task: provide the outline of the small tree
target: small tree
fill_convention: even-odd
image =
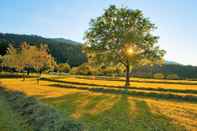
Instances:
[[[71,69],[70,65],[66,63],[62,64],[57,65],[56,69],[57,68],[56,70],[60,72],[63,72],[68,73]]]
[[[176,74],[168,74],[166,78],[166,79],[170,79],[175,80],[179,79],[179,76]]]
[[[157,73],[153,75],[153,78],[158,79],[164,79],[165,78],[164,74],[160,73]]]
[[[32,50],[33,56],[30,58],[33,60],[30,60],[30,67],[33,66],[31,67],[35,68],[38,72],[39,70],[40,76],[42,72],[43,71],[47,69],[53,69],[56,64],[56,63],[53,57],[49,54],[48,50],[48,46],[46,45],[42,45],[38,48],[39,47],[32,46]]]
[[[125,87],[129,87],[129,79],[130,71],[132,66],[138,66],[144,64],[148,64],[153,63],[160,61],[163,56],[165,52],[164,50],[160,50],[159,46],[156,45],[158,38],[152,34],[153,29],[155,29],[155,25],[151,23],[149,19],[144,17],[143,13],[139,10],[133,10],[125,8],[118,8],[113,5],[106,9],[103,15],[95,19],[91,20],[89,29],[86,33],[85,38],[85,48],[84,48],[86,52],[90,62],[94,61],[96,60],[98,64],[104,63],[109,65],[120,63],[125,66],[126,72],[126,76]]]
[[[48,47],[45,45],[41,45],[40,47],[32,46],[28,45],[25,41],[24,43],[22,43],[19,49],[14,48],[12,45],[9,45],[9,47],[7,51],[6,55],[3,56],[3,64],[10,67],[13,67],[20,71],[24,71],[26,69],[33,68],[40,72],[41,73],[44,69],[53,68],[55,64],[54,58],[48,53]]]
[[[74,67],[72,68],[70,73],[73,74],[74,74],[77,75],[75,74],[80,75],[93,75],[97,74],[97,69],[92,67],[92,66],[87,63],[85,63],[77,67]]]
[[[7,50],[6,56],[5,54],[3,57],[3,64],[4,66],[8,66],[14,68],[15,68],[19,71],[20,71],[24,68],[24,64],[23,63],[24,59],[21,57],[21,53],[19,53],[19,51],[10,44]]]

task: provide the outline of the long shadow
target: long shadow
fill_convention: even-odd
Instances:
[[[85,129],[89,131],[128,131],[129,129],[128,125],[129,117],[128,113],[129,111],[129,103],[126,95],[121,95],[123,96],[120,96],[113,106],[109,109],[103,112],[99,112],[99,111],[94,114],[86,114],[80,117],[79,121],[85,125]]]
[[[130,90],[126,91],[123,89],[104,88],[100,87],[101,88],[95,87],[83,87],[71,85],[54,84],[50,84],[47,86],[50,86],[54,88],[54,87],[58,87],[70,89],[74,89],[85,90],[93,92],[109,93],[112,94],[126,94],[132,96],[147,98],[161,99],[166,100],[172,100],[182,102],[190,102],[197,103],[197,96],[189,95],[179,95],[167,93],[164,94],[160,93],[150,92],[136,91]]]
[[[80,102],[86,99],[88,99],[88,98],[87,94],[81,93],[74,93],[72,94],[71,94],[59,97],[42,98],[40,99],[41,101],[49,104],[56,108],[57,110],[61,112],[66,116],[71,116],[77,109],[77,104],[78,106]]]
[[[65,116],[69,116],[71,117],[74,113],[78,112],[80,113],[84,110],[89,110],[95,107],[98,102],[104,99],[106,99],[110,97],[108,96],[100,95],[96,96],[90,95],[87,93],[75,93],[71,94],[59,97],[41,98],[40,99],[41,101],[49,104],[56,108],[58,111],[62,112]],[[80,105],[84,103],[86,103],[86,105],[85,106],[81,108]],[[86,102],[87,100],[87,104]]]
[[[86,130],[95,131],[175,131],[173,130],[185,131],[185,127],[180,127],[170,122],[170,120],[164,116],[156,114],[152,114],[150,109],[147,104],[143,101],[132,101],[132,102],[137,104],[132,105],[128,99],[128,95],[123,94],[119,96],[119,97],[113,106],[109,109],[103,112],[98,112],[92,115],[93,114],[88,114],[82,115],[79,119],[81,123],[84,123],[85,127]]]
[[[145,101],[141,101],[137,100],[134,102],[136,103],[137,111],[134,115],[133,123],[136,123],[133,125],[133,129],[137,131],[139,130],[154,131],[177,131],[175,130],[182,131],[186,131],[185,127],[179,126],[181,125],[176,125],[173,123],[172,123],[170,119],[165,116],[164,116],[160,114],[154,114],[152,113],[150,108]]]
[[[92,96],[92,97],[85,107],[83,108],[86,110],[90,110],[96,106],[99,102],[105,99],[108,99],[109,97],[110,96],[100,95],[102,96],[99,95],[97,96]]]
[[[128,89],[133,89],[145,91],[156,91],[167,92],[182,93],[193,94],[197,94],[197,90],[186,89],[186,90],[181,89],[181,90],[179,89],[159,88],[145,87],[147,88],[141,87],[134,87],[130,86],[132,87],[128,87]],[[119,89],[124,87],[123,86],[119,86],[105,85],[99,84],[99,85],[91,83],[88,83],[74,82],[67,81],[57,80],[45,78],[42,78],[43,81],[49,81],[61,83],[70,84],[84,85],[89,86],[102,87],[100,86],[104,87],[117,88]]]

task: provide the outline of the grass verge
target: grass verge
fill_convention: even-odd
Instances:
[[[70,119],[67,119],[61,116],[61,114],[54,109],[47,105],[37,101],[36,99],[32,97],[28,97],[23,94],[24,93],[18,92],[8,91],[1,87],[0,89],[0,93],[7,99],[9,104],[14,111],[18,113],[21,117],[25,119],[26,124],[30,125],[34,131],[81,131],[82,129],[82,125]]]

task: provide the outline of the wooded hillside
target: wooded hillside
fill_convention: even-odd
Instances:
[[[19,47],[20,44],[25,41],[30,44],[33,45],[39,46],[41,44],[47,44],[49,48],[49,51],[58,63],[67,63],[72,66],[77,66],[85,62],[86,59],[84,54],[82,53],[81,48],[81,44],[77,42],[74,42],[74,41],[61,38],[53,38],[55,39],[50,38],[46,38],[34,35],[24,35],[12,34],[8,34],[0,33],[0,55],[4,55],[9,44],[11,44],[15,47]]]

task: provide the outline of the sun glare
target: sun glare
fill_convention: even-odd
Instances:
[[[132,55],[134,52],[133,48],[131,47],[130,46],[127,50],[128,55]]]

